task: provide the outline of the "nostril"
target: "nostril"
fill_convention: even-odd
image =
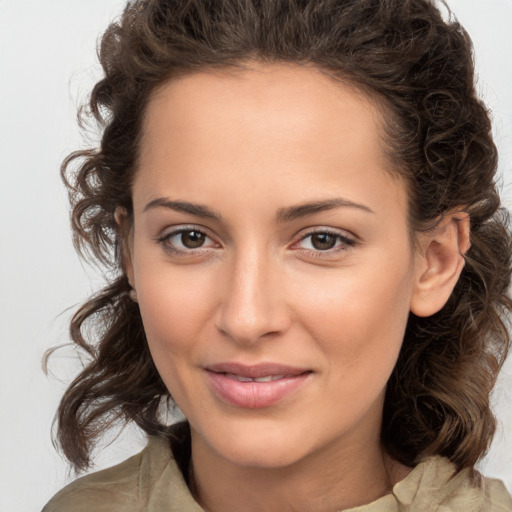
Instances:
[[[260,254],[255,254],[255,250],[253,246],[244,254],[240,254],[237,259],[229,269],[229,275],[225,275],[222,288],[223,295],[219,303],[215,321],[216,327],[222,335],[228,337],[238,343],[251,344],[260,340],[278,336],[287,329],[289,323],[282,294],[283,290],[279,276],[283,275],[281,267],[276,266],[272,267],[269,259]]]

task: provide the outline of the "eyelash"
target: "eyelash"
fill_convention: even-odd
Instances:
[[[335,238],[335,243],[340,243],[332,248],[324,250],[318,249],[302,249],[310,257],[324,257],[345,251],[357,244],[357,240],[339,232],[326,228],[309,231],[301,236],[297,241],[292,244],[293,247],[313,236],[319,234],[331,236]],[[178,228],[156,239],[156,242],[160,244],[165,252],[169,253],[176,256],[180,256],[184,257],[193,255],[211,248],[201,246],[196,249],[190,249],[184,250],[178,249],[170,243],[171,239],[184,233],[196,232],[211,240],[213,239],[207,234],[205,230],[199,227],[191,225]]]
[[[357,240],[339,232],[326,228],[321,228],[311,231],[309,231],[300,237],[298,241],[293,244],[294,246],[315,235],[328,235],[334,237],[336,245],[333,248],[324,250],[316,249],[306,249],[304,250],[308,256],[318,258],[331,256],[340,252],[346,251],[357,244]]]
[[[178,249],[171,244],[170,241],[171,239],[184,233],[196,232],[202,235],[211,240],[213,239],[206,233],[204,229],[192,225],[190,226],[184,226],[167,233],[162,236],[157,238],[156,240],[162,247],[164,251],[173,255],[178,256],[186,256],[193,255],[206,249],[202,246],[196,249],[190,249],[184,250]]]

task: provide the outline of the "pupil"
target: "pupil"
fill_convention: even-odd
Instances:
[[[188,232],[183,232],[181,236],[181,240],[184,246],[191,249],[200,247],[204,244],[205,236],[204,234],[196,231],[186,231]]]
[[[336,236],[325,233],[319,233],[312,236],[312,244],[315,249],[322,250],[326,250],[331,249],[335,246],[336,240]]]

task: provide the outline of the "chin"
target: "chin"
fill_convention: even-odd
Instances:
[[[293,443],[274,442],[268,441],[266,436],[260,436],[260,439],[256,441],[240,439],[240,442],[229,442],[222,446],[218,447],[219,453],[223,458],[232,464],[242,467],[274,469],[281,468],[292,465],[303,458],[305,454],[298,450],[297,445]]]
[[[194,441],[208,447],[209,451],[232,464],[242,467],[276,468],[290,466],[308,454],[307,442],[309,437],[307,429],[301,430],[297,425],[291,430],[289,422],[277,422],[266,419],[255,420],[237,421],[232,424],[226,420],[217,428],[211,423],[201,432],[193,432]]]

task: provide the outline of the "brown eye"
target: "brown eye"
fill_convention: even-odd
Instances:
[[[205,232],[201,229],[193,226],[186,226],[178,227],[174,230],[165,234],[155,240],[165,252],[174,256],[187,257],[195,257],[199,255],[205,256],[210,250],[222,248],[218,243],[217,243]]]
[[[334,248],[338,237],[334,235],[327,233],[318,233],[311,235],[311,244],[315,249],[320,250],[328,250]]]
[[[181,233],[181,242],[185,248],[193,249],[198,248],[204,245],[206,237],[205,234],[194,230],[186,231]]]
[[[323,230],[318,230],[305,234],[294,246],[294,248],[307,251],[311,255],[319,256],[322,255],[326,256],[338,254],[356,245],[356,240],[347,236],[344,232],[332,231],[327,229]]]

